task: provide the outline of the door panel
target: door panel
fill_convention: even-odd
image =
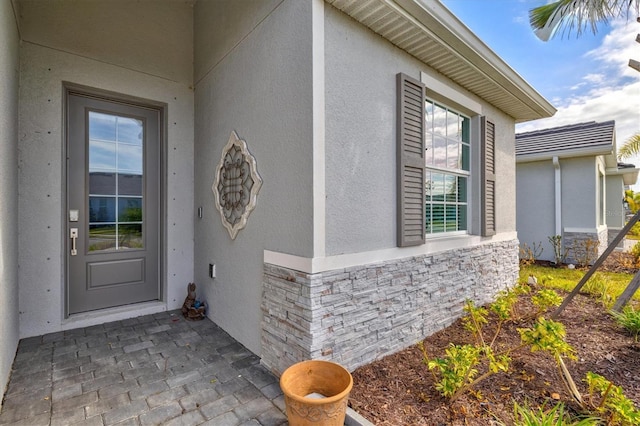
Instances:
[[[70,239],[67,252],[67,289],[69,314],[160,299],[160,287],[160,110],[137,106],[71,92],[67,96],[67,169],[68,235]]]

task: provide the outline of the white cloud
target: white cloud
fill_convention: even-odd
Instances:
[[[617,20],[611,23],[610,30],[598,47],[587,53],[585,57],[591,60],[591,64],[580,82],[571,87],[571,95],[563,99],[553,99],[552,102],[558,111],[553,117],[517,125],[517,132],[522,132],[590,121],[602,121],[616,120],[616,139],[619,146],[632,135],[640,131],[640,73],[627,66],[630,58],[640,60],[640,44],[636,43],[635,39],[640,27],[635,21]]]
[[[618,19],[611,22],[611,31],[604,37],[602,45],[584,55],[588,58],[592,58],[605,67],[614,70],[616,75],[626,77],[637,78],[638,72],[628,67],[629,59],[633,59],[640,60],[640,44],[635,42],[636,37],[640,30],[640,25],[634,20]]]

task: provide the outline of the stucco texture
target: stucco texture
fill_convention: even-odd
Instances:
[[[230,32],[216,31],[196,25],[196,37],[199,55],[196,59],[198,74],[204,76],[196,84],[195,107],[195,206],[203,208],[203,217],[195,222],[195,277],[199,292],[208,303],[211,318],[253,352],[260,353],[263,250],[269,250],[309,257],[313,256],[312,110],[311,33],[311,1],[288,0],[282,2],[261,19],[238,20],[239,27]],[[222,151],[233,130],[246,142],[257,163],[257,169],[263,181],[256,206],[244,227],[233,241],[222,224],[211,188]],[[258,2],[197,2],[195,11],[198,21],[205,22],[221,8],[232,15],[262,16],[266,11]],[[217,276],[213,281],[207,274],[210,261],[216,264]],[[223,53],[216,49],[204,49],[206,45],[230,47]],[[241,40],[235,45],[228,39]]]
[[[551,160],[526,163],[518,163],[517,168],[517,226],[518,236],[522,248],[538,246],[544,248],[539,259],[554,261],[553,248],[546,237],[555,235],[555,171]]]
[[[79,56],[73,53],[23,42],[21,53],[20,136],[19,208],[21,212],[19,226],[21,242],[19,252],[20,274],[20,337],[27,337],[69,328],[79,327],[139,314],[138,310],[124,309],[115,316],[99,316],[82,322],[64,318],[64,214],[63,150],[65,142],[63,132],[63,81],[167,104],[167,144],[164,155],[166,164],[166,206],[164,277],[163,299],[166,303],[160,309],[172,309],[180,307],[186,294],[186,284],[193,280],[193,178],[193,93],[189,85],[106,63],[98,56],[94,59]]]
[[[403,72],[419,80],[421,71],[434,76],[435,71],[331,6],[325,7],[326,160],[326,255],[338,255],[391,248],[396,247],[396,73]],[[496,125],[496,219],[498,233],[515,231],[515,172],[514,123],[513,119],[450,81],[453,88],[482,105],[484,115]],[[478,202],[470,206],[471,216],[476,218],[472,225],[473,233],[479,233]],[[470,187],[470,200],[478,200],[479,184]],[[472,173],[476,180],[479,172],[475,167]],[[472,143],[472,149],[477,153],[479,146]]]
[[[18,131],[19,36],[11,1],[2,1],[0,5],[0,76],[0,201],[0,263],[0,402],[3,397],[18,343],[19,329],[18,300],[19,295],[18,284],[18,155],[17,147]]]

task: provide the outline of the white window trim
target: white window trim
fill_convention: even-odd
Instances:
[[[422,71],[420,81],[426,86],[427,92],[427,97],[438,101],[438,98],[444,98],[454,105],[446,105],[454,110],[456,106],[462,109],[463,113],[470,116],[477,115],[482,115],[482,105],[471,98],[464,93],[452,87],[453,83],[451,82],[445,82]]]
[[[476,134],[473,130],[474,117],[482,116],[482,105],[460,91],[453,88],[451,82],[447,83],[424,72],[420,72],[420,80],[426,87],[426,99],[465,117],[469,120],[470,130],[469,140],[470,156],[470,170],[452,169],[429,165],[425,165],[425,170],[445,173],[460,176],[467,177],[469,181],[466,205],[467,207],[467,230],[444,232],[427,232],[424,239],[433,240],[450,237],[473,236],[474,228],[472,209],[474,208],[473,197],[475,187],[472,182],[473,178],[480,175],[473,172],[478,165],[474,165],[474,159],[479,157],[473,153],[479,148],[474,146],[473,142]]]

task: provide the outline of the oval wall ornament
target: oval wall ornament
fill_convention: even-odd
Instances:
[[[262,184],[262,180],[257,171],[256,161],[247,148],[246,142],[238,137],[235,131],[232,131],[228,141],[222,152],[221,160],[216,169],[215,177],[212,189],[214,195],[216,208],[220,211],[222,222],[229,233],[231,239],[235,239],[239,231],[245,227],[250,213],[256,207],[257,196]]]

